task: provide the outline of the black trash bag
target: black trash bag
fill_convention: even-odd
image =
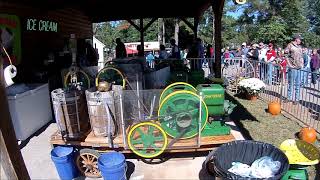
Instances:
[[[221,177],[225,179],[260,179],[258,178],[251,178],[243,177],[234,174],[228,171],[232,166],[232,162],[239,162],[250,165],[256,160],[264,156],[269,156],[275,161],[281,162],[281,167],[278,172],[274,177],[268,178],[268,180],[276,180],[281,179],[281,177],[285,175],[289,168],[289,162],[285,154],[281,150],[270,144],[254,141],[243,140],[239,141],[234,141],[223,145],[218,148],[215,152],[213,156],[213,160],[215,172]]]

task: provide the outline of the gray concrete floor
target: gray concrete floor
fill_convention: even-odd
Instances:
[[[150,165],[138,160],[134,159],[128,159],[127,161],[131,163],[131,168],[130,168],[133,172],[130,177],[130,179],[135,180],[165,179],[185,179],[183,180],[192,179],[213,179],[205,171],[202,167],[206,157],[204,155],[200,157],[193,157],[173,158],[163,163],[155,165]],[[50,137],[57,129],[56,124],[54,123],[48,126],[42,133],[37,136],[32,137],[28,143],[21,150],[23,157],[31,179],[39,180],[44,179],[60,179],[57,173],[54,165],[50,157],[51,146],[49,142]],[[236,129],[232,130],[232,134],[238,139],[243,139],[242,135]],[[0,179],[5,179],[3,172],[1,173]],[[233,123],[229,121],[229,124],[233,126],[233,129],[235,127]],[[81,177],[78,179],[91,179],[87,178]]]

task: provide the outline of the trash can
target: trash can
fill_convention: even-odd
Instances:
[[[101,155],[98,159],[98,167],[104,180],[126,180],[126,174],[127,166],[126,161],[124,155],[118,152],[108,152],[110,153],[105,153]]]
[[[59,147],[55,147],[51,152],[51,158],[55,165],[60,178],[60,179],[65,180],[70,180],[75,178],[78,177],[78,172],[74,162],[73,155],[74,150],[73,147],[69,147],[57,146]]]
[[[240,141],[235,141],[225,144],[221,146],[214,152],[213,159],[215,173],[220,177],[224,179],[260,179],[258,178],[247,178],[236,175],[228,171],[231,167],[233,162],[239,162],[250,165],[256,160],[264,156],[271,157],[274,161],[278,161],[282,164],[277,174],[273,177],[267,178],[271,180],[276,180],[281,179],[281,177],[285,175],[288,170],[289,166],[288,158],[286,156],[281,150],[270,144],[255,141],[243,140]]]

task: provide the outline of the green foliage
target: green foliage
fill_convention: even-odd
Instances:
[[[260,27],[257,32],[255,39],[256,42],[264,42],[269,43],[267,42],[272,42],[279,46],[284,46],[287,41],[289,38],[286,34],[286,25],[282,23],[280,18],[277,18],[275,17],[268,22],[260,26]]]
[[[320,46],[320,35],[319,35],[314,32],[306,32],[302,34],[303,38],[304,38],[303,41],[303,42],[306,47],[315,48],[319,48]]]
[[[230,0],[226,0],[222,22],[222,42],[224,47],[227,46],[234,47],[239,46],[242,42],[255,43],[262,41],[266,43],[271,41],[279,46],[285,46],[292,38],[293,34],[302,34],[304,38],[303,42],[305,46],[312,47],[320,47],[320,0],[249,0],[243,5],[236,5]],[[114,42],[117,37],[121,38],[123,42],[140,42],[140,33],[131,25],[126,21],[118,21],[116,22],[99,23],[94,25],[94,32],[96,37],[106,44],[107,48],[115,48]],[[202,39],[205,44],[213,44],[214,40],[213,36],[214,18],[212,8],[210,8],[202,14],[198,28],[198,36]],[[179,21],[179,44],[182,48],[186,48],[188,43],[192,40],[193,32],[183,21]],[[147,30],[144,35],[145,41],[157,41],[159,32],[162,26],[162,21],[155,21]],[[167,46],[170,39],[174,38],[175,26],[176,18],[164,18],[165,32],[164,38]],[[236,17],[228,15],[228,12],[240,12],[240,16]],[[193,18],[186,18],[192,25],[193,23]],[[144,19],[145,26],[151,19]],[[139,27],[139,20],[133,20],[138,25]]]

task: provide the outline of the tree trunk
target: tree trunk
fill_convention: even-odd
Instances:
[[[178,37],[179,31],[179,19],[175,19],[175,28],[174,37],[177,45],[178,45],[178,41],[179,41]]]

